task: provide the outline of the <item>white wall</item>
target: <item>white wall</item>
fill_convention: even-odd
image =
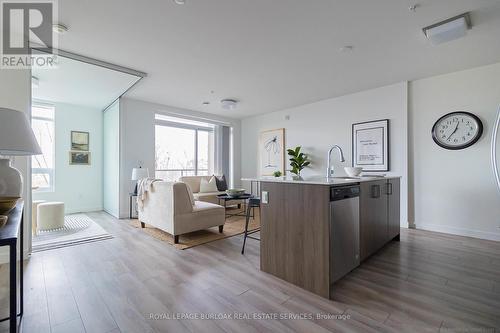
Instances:
[[[120,202],[120,209],[119,218],[129,218],[129,193],[134,191],[135,183],[131,179],[132,169],[140,165],[149,169],[150,176],[154,178],[155,160],[155,138],[154,119],[155,111],[148,103],[127,99],[120,99]]]
[[[24,112],[30,117],[31,113],[31,74],[30,70],[0,69],[0,107],[10,108]],[[26,204],[31,201],[31,180],[28,176],[28,171],[30,167],[30,159],[26,157],[16,157],[14,165],[21,173],[24,181],[23,198]],[[24,253],[27,254],[31,243],[31,232],[30,223],[24,223]],[[0,249],[0,263],[8,262],[8,249],[4,247]],[[31,216],[31,205],[25,204],[25,208],[24,212],[25,216]]]
[[[155,138],[154,121],[155,113],[162,113],[177,116],[183,116],[201,118],[207,121],[214,121],[226,124],[233,127],[233,131],[235,146],[240,147],[240,120],[229,118],[183,109],[126,98],[120,99],[120,214],[120,218],[128,218],[129,214],[129,193],[132,192],[135,184],[130,180],[132,169],[140,164],[144,167],[148,168],[150,172],[150,176],[154,177],[155,163]],[[233,177],[237,182],[235,186],[239,185],[240,173],[240,163],[241,159],[239,150],[235,151],[234,162],[235,164]]]
[[[63,103],[55,103],[48,101],[41,101],[55,106],[55,190],[51,192],[33,192],[33,200],[61,201],[65,203],[65,214],[103,210],[102,184],[103,180],[102,173],[103,164],[102,111],[98,109]],[[91,154],[91,165],[69,165],[69,152],[71,148],[70,131],[78,131],[89,132],[89,150]]]
[[[120,118],[119,101],[117,101],[104,112],[102,116],[103,118],[103,204],[104,210],[115,217],[119,217],[119,211],[120,187],[119,183],[120,179]]]
[[[352,156],[351,139],[351,127],[353,123],[382,119],[390,119],[390,170],[387,174],[402,176],[401,208],[401,226],[407,226],[407,159],[407,85],[406,82],[309,104],[285,110],[249,118],[242,119],[242,137],[241,141],[242,161],[242,177],[256,177],[258,172],[257,147],[260,131],[278,128],[285,128],[285,143],[287,148],[301,145],[305,153],[309,154],[312,161],[311,168],[303,170],[304,176],[317,175],[324,175],[326,171],[326,157],[328,149],[335,144],[340,145],[343,149],[346,159],[346,163],[340,163],[337,154],[332,155],[332,161],[337,175],[345,175],[343,167],[351,165]],[[289,120],[285,120],[285,116],[290,116]],[[244,184],[248,189],[250,184]],[[286,159],[288,169],[288,158]]]
[[[409,114],[411,154],[410,153],[412,199],[414,204],[410,205],[410,220],[418,228],[496,240],[500,240],[500,195],[497,191],[490,165],[490,142],[496,111],[500,103],[500,63],[492,65],[411,82],[409,86]],[[431,137],[431,129],[435,121],[445,113],[462,110],[476,114],[484,123],[484,132],[481,139],[474,145],[463,150],[452,151],[441,148],[434,143]]]

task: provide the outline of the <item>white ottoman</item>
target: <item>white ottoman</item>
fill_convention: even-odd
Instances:
[[[46,202],[45,200],[33,200],[32,203],[32,233],[35,234],[36,234],[37,230],[37,208],[39,204]]]
[[[64,202],[46,202],[38,204],[37,209],[37,230],[48,230],[60,228],[64,226]]]

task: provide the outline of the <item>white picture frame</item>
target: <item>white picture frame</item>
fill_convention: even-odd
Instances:
[[[352,167],[362,167],[363,171],[376,172],[380,172],[389,171],[389,120],[387,119],[379,120],[352,124]]]
[[[280,171],[285,176],[285,131],[284,127],[279,129],[267,130],[260,133],[259,142],[259,147],[258,151],[259,155],[259,174],[262,176],[272,176],[276,171]]]

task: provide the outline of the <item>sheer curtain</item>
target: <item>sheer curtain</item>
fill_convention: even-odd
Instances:
[[[216,175],[225,175],[229,184],[231,178],[230,169],[230,151],[231,129],[229,126],[220,125],[216,125],[215,128],[215,163],[214,163]]]

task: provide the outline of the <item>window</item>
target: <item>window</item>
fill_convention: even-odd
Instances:
[[[55,146],[55,140],[54,117],[55,112],[54,108],[49,106],[33,105],[32,108],[32,128],[36,138],[41,148],[42,154],[38,155],[32,156],[32,186],[38,191],[43,191],[50,192],[54,191],[54,168]]]
[[[156,156],[155,177],[166,180],[175,181],[181,176],[208,175],[212,174],[214,170],[214,125],[207,123],[162,115],[156,115],[155,136],[155,154]]]

